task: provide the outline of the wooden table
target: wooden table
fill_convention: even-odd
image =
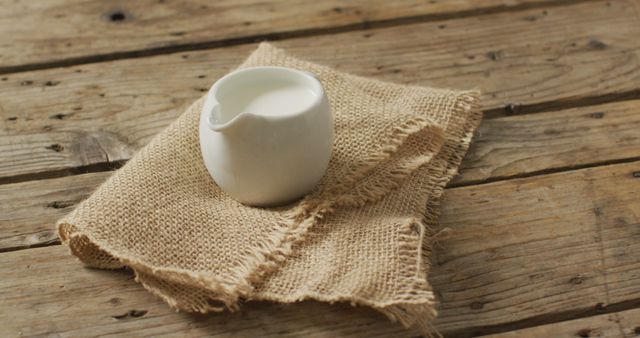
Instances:
[[[246,303],[240,313],[197,316],[175,312],[132,280],[132,273],[84,269],[60,244],[53,229],[54,221],[67,212],[176,117],[216,79],[240,62],[262,40],[268,39],[298,56],[357,74],[402,83],[460,88],[482,87],[485,119],[459,174],[445,192],[441,222],[452,229],[435,252],[430,279],[442,303],[436,327],[448,337],[493,334],[497,337],[596,336],[618,337],[640,335],[640,1],[455,0],[451,1],[290,1],[272,4],[255,0],[191,1],[0,0],[0,295],[0,336],[174,336],[415,337],[417,333],[394,324],[370,309],[310,302],[293,305]]]

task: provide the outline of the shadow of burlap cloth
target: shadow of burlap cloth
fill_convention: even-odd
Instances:
[[[314,72],[324,85],[333,111],[335,123],[335,143],[328,171],[319,185],[301,201],[276,209],[247,207],[228,197],[212,180],[201,159],[198,136],[199,115],[203,99],[197,100],[173,123],[157,136],[71,213],[58,222],[59,235],[81,261],[91,267],[113,269],[129,266],[135,271],[137,281],[176,309],[203,313],[238,308],[238,300],[264,300],[288,303],[308,299],[330,302],[343,301],[372,307],[407,326],[416,325],[427,334],[436,313],[434,296],[427,279],[431,249],[437,225],[438,204],[445,185],[454,175],[481,117],[477,107],[478,92],[445,90],[392,84],[342,73],[331,68],[299,60],[264,42],[240,67],[263,66],[284,66]]]

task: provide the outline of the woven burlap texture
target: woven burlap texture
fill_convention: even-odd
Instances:
[[[259,208],[244,206],[228,196],[212,181],[201,159],[198,136],[199,117],[203,99],[197,100],[173,123],[156,137],[73,211],[58,222],[59,235],[81,261],[91,267],[113,269],[129,266],[136,272],[136,281],[177,309],[201,313],[237,308],[240,299],[292,302],[308,299],[331,302],[343,301],[370,306],[407,326],[416,325],[427,332],[436,313],[434,296],[427,279],[431,249],[437,224],[438,202],[445,186],[455,173],[480,119],[477,103],[478,92],[456,91],[393,84],[346,74],[327,67],[300,60],[266,43],[262,43],[240,67],[282,66],[314,72],[325,87],[334,116],[335,140],[329,169],[319,185],[301,201],[280,208]]]

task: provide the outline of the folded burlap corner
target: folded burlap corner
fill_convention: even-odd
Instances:
[[[481,117],[477,107],[478,92],[447,90],[392,84],[342,73],[331,68],[299,60],[264,42],[240,67],[265,66],[284,66],[314,72],[324,85],[333,111],[335,123],[335,143],[329,168],[321,183],[301,201],[279,208],[255,208],[242,205],[224,194],[211,179],[201,159],[198,138],[199,114],[203,100],[197,100],[171,125],[157,136],[71,213],[58,222],[59,235],[77,257],[88,266],[113,269],[129,266],[135,271],[137,281],[176,309],[203,313],[238,308],[239,299],[292,302],[308,299],[331,302],[344,301],[373,307],[406,326],[417,325],[427,333],[436,314],[434,296],[427,279],[431,249],[437,224],[438,202],[445,186],[455,173]]]

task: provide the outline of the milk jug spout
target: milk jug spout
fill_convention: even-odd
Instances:
[[[224,133],[230,130],[240,128],[247,122],[258,117],[253,114],[245,111],[238,113],[234,116],[226,116],[223,114],[221,105],[218,103],[214,103],[212,107],[208,110],[208,114],[207,121],[209,128],[214,131]]]

